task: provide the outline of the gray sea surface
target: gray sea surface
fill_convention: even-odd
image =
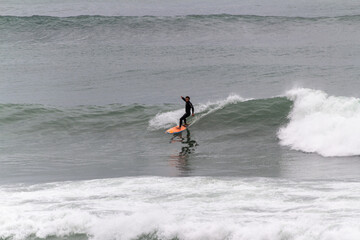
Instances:
[[[96,1],[0,0],[0,202],[0,239],[255,239],[359,239],[359,212],[360,127],[360,2],[347,0],[301,1],[270,0],[240,1],[190,0],[180,1],[146,0]],[[179,96],[190,96],[195,109],[195,117],[189,117],[190,127],[180,135],[165,135],[165,129],[175,126],[184,112],[184,103]]]

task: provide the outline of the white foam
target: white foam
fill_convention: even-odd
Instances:
[[[211,178],[199,177],[179,178],[137,177],[35,185],[30,187],[0,187],[0,238],[23,239],[30,236],[42,238],[49,236],[64,236],[74,234],[85,234],[95,240],[110,240],[133,239],[140,235],[155,232],[160,239],[170,239],[176,237],[180,239],[236,239],[273,240],[282,239],[305,240],[311,239],[324,240],[336,239],[349,240],[360,238],[360,224],[358,220],[360,216],[360,182],[322,182],[290,181],[277,179]]]
[[[245,99],[235,94],[231,94],[225,99],[214,102],[208,102],[205,104],[194,104],[195,112],[195,117],[191,118],[191,116],[188,121],[192,123],[189,125],[191,125],[198,121],[205,116],[224,107],[229,104],[233,104],[238,102],[245,101]],[[184,113],[184,108],[176,110],[162,113],[158,113],[155,117],[150,120],[148,129],[151,130],[165,129],[178,124],[180,118]]]
[[[282,145],[290,146],[292,149],[307,152],[315,152],[324,156],[345,156],[360,155],[360,100],[352,97],[337,97],[328,95],[322,91],[302,88],[298,88],[287,92],[287,97],[294,102],[293,108],[289,116],[290,122],[279,130],[278,136]]]

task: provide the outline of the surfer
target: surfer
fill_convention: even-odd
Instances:
[[[190,116],[190,110],[192,110],[192,116],[194,116],[194,108],[191,102],[190,103],[190,98],[191,97],[187,96],[185,98],[182,96],[181,95],[181,99],[186,102],[185,109],[185,114],[180,118],[180,122],[178,128],[180,129],[182,125],[182,121],[184,121],[184,126],[187,126],[186,119],[186,118]]]

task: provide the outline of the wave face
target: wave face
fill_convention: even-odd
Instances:
[[[360,99],[349,97],[340,97],[330,96],[324,92],[318,90],[306,89],[295,89],[287,92],[287,97],[294,102],[293,107],[289,116],[289,124],[279,130],[278,136],[281,144],[289,146],[295,150],[300,150],[306,152],[314,152],[326,157],[333,156],[347,156],[360,155],[360,141],[358,137],[360,133]]]
[[[153,131],[163,130],[177,124],[179,119],[184,113],[184,108],[173,104],[158,106],[139,105],[135,104],[126,106],[115,104],[104,106],[81,106],[74,108],[63,108],[40,105],[22,104],[1,104],[0,109],[3,113],[0,119],[3,131],[10,133],[28,134],[43,132],[67,132],[70,134],[83,133],[87,132],[91,133],[104,132],[125,129],[133,129],[138,128],[142,131],[146,130]],[[190,125],[199,130],[208,130],[208,126],[215,125],[222,128],[238,127],[244,124],[264,124],[270,127],[279,125],[285,121],[292,102],[283,97],[279,97],[266,99],[245,99],[235,94],[231,94],[226,99],[200,104],[194,104],[195,110],[195,117],[189,117]]]
[[[247,125],[251,125],[258,126],[263,125],[269,128],[279,126],[286,121],[286,117],[292,103],[285,98],[281,97],[266,99],[245,99],[237,95],[230,95],[226,99],[215,102],[209,102],[205,104],[199,104],[195,106],[196,112],[195,117],[190,120],[190,126],[194,125],[197,129],[202,130],[212,131],[212,126],[216,126],[216,129],[220,128],[222,129],[235,128]],[[179,109],[179,110],[163,112],[158,114],[149,121],[149,130],[165,129],[171,126],[178,124],[178,119],[182,116],[184,109]]]
[[[16,240],[45,239],[89,239],[93,240],[162,239],[184,239],[188,240],[209,239],[252,239],[256,240],[267,239],[277,240],[286,239],[300,240],[305,239],[317,239],[322,240],[335,239],[354,240],[360,238],[359,225],[359,213],[360,187],[358,182],[289,181],[276,179],[236,178],[209,178],[203,177],[179,178],[138,177],[72,182],[64,182],[27,186],[21,185],[0,187],[0,197],[2,204],[0,210],[0,238]]]

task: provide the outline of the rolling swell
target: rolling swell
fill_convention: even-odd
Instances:
[[[291,21],[301,20],[306,21],[314,21],[330,19],[341,21],[349,21],[360,20],[360,15],[347,15],[328,17],[323,16],[321,17],[303,17],[281,16],[247,15],[218,14],[209,14],[207,15],[188,15],[166,16],[153,16],[149,15],[143,16],[113,16],[91,15],[86,15],[63,17],[41,15],[25,16],[0,16],[1,24],[6,24],[11,25],[16,23],[27,22],[40,25],[52,22],[62,22],[65,26],[71,23],[85,24],[94,23],[100,23],[131,22],[137,22],[144,21],[142,22],[161,21],[177,21],[179,22],[187,20],[220,20],[225,22],[227,21],[231,22],[237,20],[260,21],[273,20],[277,19],[282,21],[286,20]]]
[[[240,15],[223,15],[196,15],[155,17],[157,16],[85,16],[63,17],[39,16],[24,17],[12,16],[0,16],[0,32],[1,30],[0,42],[12,45],[18,43],[39,43],[78,44],[86,46],[91,46],[100,42],[115,46],[134,45],[149,45],[150,43],[167,45],[172,44],[176,45],[181,40],[187,44],[204,44],[204,38],[208,37],[206,44],[214,43],[219,44],[236,42],[240,41],[244,44],[254,40],[254,35],[258,41],[267,37],[267,33],[275,31],[279,33],[289,35],[289,31],[295,34],[302,32],[306,29],[314,29],[315,34],[323,31],[327,33],[337,27],[342,29],[345,25],[350,27],[344,29],[352,34],[360,23],[360,15],[336,17],[317,17],[313,18],[272,16]]]
[[[40,15],[26,16],[0,16],[0,30],[16,30],[27,31],[44,29],[49,30],[76,29],[81,30],[88,29],[92,29],[97,26],[116,26],[122,29],[135,30],[146,30],[150,28],[154,30],[158,30],[164,28],[170,28],[178,29],[203,27],[207,28],[216,26],[217,24],[230,23],[251,23],[263,25],[271,24],[304,23],[319,22],[360,23],[360,15],[349,15],[333,17],[298,17],[276,16],[242,15],[218,14],[210,15],[196,15],[174,16],[113,16],[87,15],[67,17],[39,16]]]
[[[81,106],[71,109],[51,107],[42,105],[1,104],[0,107],[2,114],[0,118],[0,124],[4,130],[8,129],[15,132],[21,131],[23,132],[54,131],[67,131],[73,133],[85,131],[90,132],[109,131],[130,126],[134,126],[146,122],[152,111],[156,111],[156,107],[147,107],[137,104],[126,106],[114,104],[115,105],[101,106]]]
[[[74,133],[83,131],[90,132],[109,131],[126,128],[137,128],[143,130],[147,128],[151,131],[160,129],[164,129],[171,125],[176,124],[179,118],[183,113],[183,108],[177,105],[148,106],[135,104],[126,106],[115,104],[104,106],[81,106],[74,108],[68,108],[52,107],[41,105],[3,104],[0,107],[1,115],[0,119],[1,129],[14,132],[23,131],[27,132],[48,131],[66,131]],[[194,129],[203,130],[215,125],[221,128],[225,128],[237,126],[241,126],[245,124],[263,124],[269,126],[275,127],[284,122],[291,106],[291,102],[284,97],[254,100],[236,101],[232,98],[232,102],[225,100],[214,103],[202,104],[195,105],[196,111],[196,115],[193,121]],[[179,110],[171,110],[175,108]]]

